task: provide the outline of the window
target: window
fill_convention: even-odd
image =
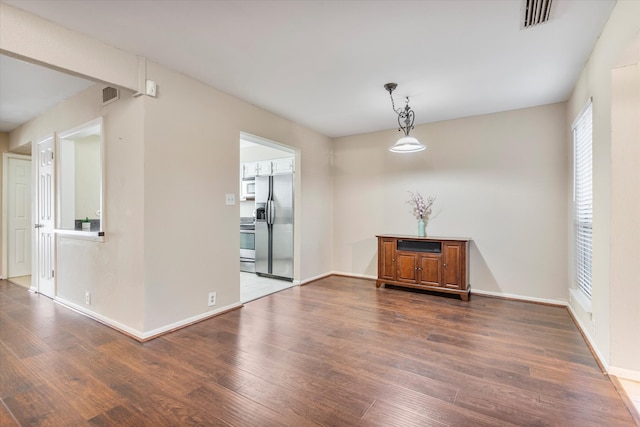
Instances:
[[[574,253],[576,287],[590,299],[592,287],[592,104],[590,100],[588,104],[574,122],[573,129],[574,151]]]

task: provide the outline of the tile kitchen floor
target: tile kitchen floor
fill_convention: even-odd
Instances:
[[[252,273],[240,272],[241,303],[245,303],[294,286],[292,282],[261,277]]]
[[[30,288],[31,284],[31,277],[32,276],[28,275],[26,276],[12,277],[8,279],[11,282],[26,288]]]
[[[627,395],[632,402],[636,408],[636,409],[640,414],[640,382],[631,381],[631,380],[617,378],[624,389]]]

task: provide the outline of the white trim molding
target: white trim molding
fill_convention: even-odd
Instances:
[[[471,295],[475,294],[500,298],[505,298],[522,301],[548,304],[560,306],[568,306],[568,302],[565,300],[560,300],[532,297],[513,294],[509,294],[500,292],[488,291],[471,288]]]
[[[332,273],[324,273],[319,275],[304,279],[299,282],[300,285],[304,285],[308,283],[314,282],[314,281],[322,279],[328,277],[332,275]]]
[[[574,288],[569,289],[570,295],[570,302],[574,300],[578,303],[587,314],[592,314],[592,306],[591,301],[581,290]]]
[[[55,297],[54,301],[59,304],[88,317],[131,336],[137,340],[142,342],[147,341],[163,334],[218,315],[243,306],[243,303],[236,303],[210,311],[158,328],[145,332],[130,327],[93,311],[89,310],[82,306],[59,297]]]
[[[620,378],[633,381],[640,382],[640,371],[631,370],[623,368],[615,367],[611,366],[608,370],[608,373],[617,377]]]
[[[598,361],[607,373],[610,373],[610,368],[607,360],[604,356],[600,351],[597,345],[593,340],[587,329],[583,323],[581,322],[579,317],[574,310],[572,306],[568,303],[567,308],[570,313],[572,317],[574,322],[581,332],[583,336],[587,341],[591,349],[593,354],[597,357]]]
[[[377,276],[362,274],[360,274],[348,272],[333,271],[328,275],[335,275],[351,277],[358,278],[366,279],[377,280]]]

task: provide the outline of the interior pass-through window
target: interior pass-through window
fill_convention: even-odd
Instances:
[[[103,155],[102,118],[98,118],[77,127],[58,134],[57,160],[58,184],[58,228],[64,230],[73,230],[89,232],[99,232],[103,231],[102,213],[103,209],[102,187],[103,181]]]

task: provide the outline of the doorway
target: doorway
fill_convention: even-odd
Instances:
[[[3,215],[2,234],[3,260],[2,258],[3,270],[7,279],[19,285],[27,288],[31,288],[31,223],[32,168],[30,156],[8,153],[4,153],[3,158]]]
[[[295,235],[294,231],[296,191],[296,149],[253,135],[241,133],[239,142],[240,160],[240,301],[245,303],[296,285],[294,279],[294,261]]]

